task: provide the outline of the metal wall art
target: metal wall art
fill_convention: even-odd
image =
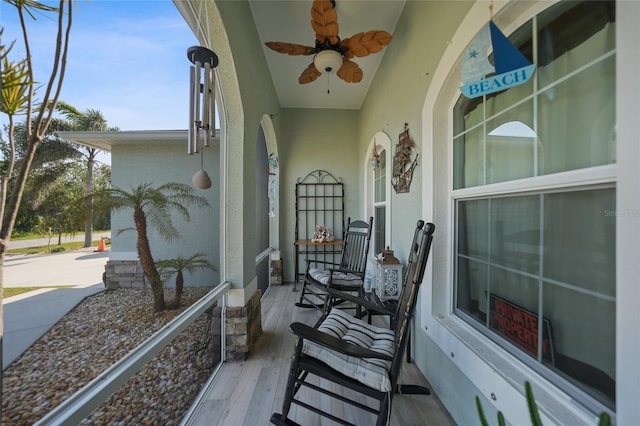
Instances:
[[[407,123],[405,123],[404,130],[400,133],[393,158],[393,172],[391,180],[392,185],[396,193],[404,193],[408,192],[411,184],[414,170],[417,165],[417,160],[419,155],[416,149],[415,143],[411,140]]]

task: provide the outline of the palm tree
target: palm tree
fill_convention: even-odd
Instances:
[[[159,312],[166,309],[162,280],[152,256],[148,236],[147,225],[154,227],[160,236],[169,242],[180,235],[171,222],[170,210],[175,209],[188,221],[190,217],[187,206],[192,205],[204,207],[209,205],[206,199],[195,194],[191,186],[179,183],[170,182],[154,188],[151,183],[144,183],[128,191],[118,188],[112,188],[104,190],[108,197],[112,210],[133,209],[133,218],[137,235],[137,249],[142,268],[151,286],[154,299],[154,312]],[[132,228],[117,230],[119,234]]]
[[[191,273],[199,269],[215,269],[207,260],[203,258],[204,254],[202,253],[198,253],[186,258],[181,255],[174,259],[170,259],[160,260],[156,262],[156,266],[159,270],[161,276],[167,280],[174,275],[176,275],[175,282],[176,287],[175,292],[174,301],[170,303],[168,307],[174,309],[179,307],[184,286],[184,273],[186,272]]]
[[[30,181],[25,188],[23,201],[33,210],[44,203],[51,203],[50,193],[56,189],[64,179],[68,179],[69,163],[84,161],[83,166],[84,172],[83,199],[84,207],[82,211],[83,217],[81,223],[85,231],[85,238],[84,247],[90,247],[92,243],[92,234],[94,218],[94,206],[92,194],[94,190],[94,169],[99,149],[86,146],[68,141],[59,137],[56,132],[63,131],[118,131],[118,127],[107,127],[107,121],[99,110],[91,109],[81,112],[71,105],[60,100],[54,109],[64,117],[54,117],[32,162],[30,174]],[[27,123],[25,121],[15,125],[15,157],[18,164],[24,159],[27,146]],[[0,150],[6,159],[10,155],[8,147],[4,141],[0,140]],[[18,214],[18,223],[26,212],[22,209]]]
[[[59,101],[55,109],[65,117],[69,128],[64,130],[85,131],[116,131],[118,128],[107,126],[107,121],[99,110],[92,109],[88,109],[82,112],[73,106],[64,102]],[[94,190],[93,177],[94,166],[96,157],[100,150],[94,148],[76,144],[71,144],[79,155],[85,158],[86,162],[85,199],[85,236],[84,247],[89,247],[92,245],[93,206],[93,199],[92,194]],[[63,130],[61,129],[51,129],[54,130]]]

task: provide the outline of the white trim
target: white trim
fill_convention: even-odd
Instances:
[[[471,326],[452,314],[453,286],[453,247],[455,222],[453,216],[454,191],[445,186],[453,181],[453,145],[447,141],[453,141],[452,110],[459,93],[459,81],[455,75],[460,56],[468,44],[487,21],[487,2],[477,1],[462,22],[447,48],[434,74],[426,96],[422,111],[423,125],[423,150],[422,202],[423,218],[433,218],[440,231],[435,233],[434,244],[437,254],[427,266],[420,303],[420,326],[415,329],[415,333],[425,333],[453,363],[497,409],[502,411],[511,424],[530,424],[523,392],[523,384],[526,379],[531,382],[544,424],[597,424],[595,415],[576,403],[563,391],[485,337]],[[478,188],[467,188],[455,191],[455,198],[471,197],[490,192],[495,194],[536,189],[540,191],[563,182],[573,185],[594,185],[615,182],[618,171],[614,164],[590,169],[588,176],[581,171],[572,171],[489,185]],[[494,13],[500,12],[495,21],[508,34],[540,11],[551,6],[549,2],[511,2],[495,2]],[[619,402],[624,395],[636,395],[640,390],[636,373],[634,385],[617,392]],[[635,421],[640,415],[635,407],[636,413],[627,417],[627,423]],[[633,333],[629,324],[628,336],[617,338],[631,344],[629,337]],[[638,355],[637,342],[633,353]],[[636,238],[634,253],[638,253]],[[639,368],[636,359],[635,372]],[[446,159],[446,166],[440,162]]]
[[[599,166],[576,170],[533,177],[498,183],[477,186],[461,189],[451,191],[451,196],[457,198],[468,198],[476,196],[490,197],[505,194],[516,194],[522,192],[540,192],[548,190],[553,190],[559,187],[566,188],[572,188],[586,186],[592,186],[610,183],[615,183],[617,166],[614,163],[609,165]]]
[[[256,256],[255,260],[255,264],[257,265],[264,259],[269,257],[271,252],[274,250],[273,247],[269,247],[263,251]]]
[[[391,242],[391,215],[391,198],[392,150],[391,152],[392,143],[391,138],[384,132],[378,132],[370,139],[365,156],[364,177],[363,181],[365,186],[364,191],[364,218],[374,217],[374,207],[378,206],[385,205],[385,241]],[[375,202],[374,185],[374,179],[375,175],[371,166],[371,158],[375,142],[377,152],[386,151],[386,161],[385,165],[386,169],[385,202]],[[375,262],[375,250],[369,250],[369,263]],[[375,247],[375,233],[372,233],[373,237],[372,245]]]
[[[640,68],[640,50],[637,45],[640,38],[640,1],[616,1],[616,48],[619,53],[616,58],[616,94],[618,182],[617,191],[617,211],[624,214],[617,215],[616,250],[618,254],[616,273],[617,282],[616,293],[617,297],[616,336],[616,370],[617,420],[619,425],[637,424],[640,417],[640,406],[637,402],[637,397],[640,393],[640,339],[637,338],[640,327],[640,288],[638,284],[640,275],[640,199],[640,167],[640,145],[637,138],[640,133],[640,80],[637,73]]]
[[[280,203],[280,183],[279,168],[276,168],[269,166],[270,173],[274,174],[276,178],[275,202],[275,217],[272,217],[269,222],[269,242],[272,249],[277,250],[280,246],[279,242],[280,230],[280,211],[279,207]],[[264,114],[260,123],[262,127],[266,142],[268,155],[273,153],[279,158],[277,139],[272,120],[270,114]]]
[[[257,287],[250,284],[244,286],[244,263],[246,259],[244,247],[244,237],[245,229],[242,215],[238,215],[237,211],[242,211],[243,198],[245,190],[242,180],[232,179],[230,171],[233,170],[233,176],[242,176],[244,166],[245,120],[239,83],[227,34],[216,2],[196,2],[191,0],[186,2],[173,1],[198,39],[204,46],[215,50],[220,60],[225,66],[216,68],[216,99],[219,110],[221,150],[220,179],[220,224],[221,228],[220,237],[220,276],[222,280],[230,282],[233,289],[230,293],[229,305],[233,307],[244,306]]]

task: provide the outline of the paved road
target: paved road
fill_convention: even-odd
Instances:
[[[58,240],[57,236],[50,239],[48,238],[44,238],[24,240],[10,240],[8,245],[8,249],[15,249],[33,247],[45,246],[49,244],[53,246],[57,245]],[[62,243],[75,242],[84,242],[84,234],[80,234],[73,236],[62,236],[61,241]],[[104,233],[93,233],[92,237],[94,241],[98,239],[102,236],[106,238],[110,238],[112,232],[106,232]]]
[[[5,255],[3,283],[4,287],[43,287],[66,286],[65,288],[46,288],[3,299],[4,323],[2,364],[4,369],[61,318],[87,296],[103,290],[102,275],[106,263],[109,258],[109,252],[95,252],[90,248],[77,251],[45,255]]]

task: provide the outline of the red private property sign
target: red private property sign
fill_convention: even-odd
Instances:
[[[538,316],[535,314],[491,293],[490,298],[490,327],[508,340],[532,355],[537,358],[538,348]],[[544,317],[543,322],[542,355],[544,360],[554,363],[554,354],[550,321]]]

